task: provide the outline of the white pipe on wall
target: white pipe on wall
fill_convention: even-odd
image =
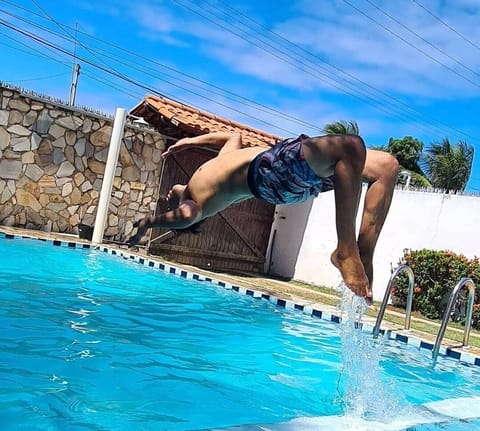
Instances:
[[[112,133],[108,153],[102,185],[100,195],[92,239],[92,244],[99,244],[103,241],[103,236],[111,195],[115,173],[119,155],[120,147],[122,141],[124,128],[126,119],[126,110],[123,108],[117,108],[116,110]]]

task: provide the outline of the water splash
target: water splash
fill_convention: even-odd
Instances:
[[[341,352],[343,366],[340,376],[337,391],[338,400],[344,407],[345,415],[383,422],[389,421],[396,417],[404,407],[404,400],[396,389],[393,381],[387,381],[380,375],[380,363],[384,340],[382,338],[374,339],[370,332],[362,331],[363,324],[362,320],[367,308],[366,300],[356,295],[342,283],[342,297],[338,308],[342,318],[341,325],[342,353]]]

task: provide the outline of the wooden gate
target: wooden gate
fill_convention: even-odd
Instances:
[[[204,221],[201,226],[200,232],[195,234],[178,230],[174,236],[163,235],[167,240],[154,240],[169,230],[160,228],[152,229],[152,240],[149,251],[166,259],[215,271],[223,271],[249,273],[258,273],[263,271],[275,206],[253,198],[231,206],[218,214]],[[191,148],[186,151],[173,154],[166,159],[161,181],[159,197],[157,204],[157,213],[164,212],[167,207],[165,196],[174,184],[186,184],[193,173],[201,164],[217,154],[209,150],[200,148]]]

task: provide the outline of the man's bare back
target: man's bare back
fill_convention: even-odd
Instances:
[[[250,198],[253,196],[247,182],[247,175],[249,166],[253,159],[266,149],[259,147],[249,147],[241,149],[235,149],[228,152],[219,154],[218,156],[208,161],[198,168],[191,177],[180,201],[189,200],[195,201],[198,205],[201,211],[198,216],[200,220],[214,215],[233,203]]]

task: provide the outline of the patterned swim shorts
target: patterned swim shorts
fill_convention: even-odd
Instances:
[[[250,164],[248,174],[248,184],[254,196],[272,204],[292,204],[302,202],[319,194],[333,189],[333,175],[326,178],[319,178],[308,164],[304,157],[302,147],[302,141],[309,138],[305,135],[301,135],[297,138],[290,138],[280,142],[271,148],[259,154]]]

